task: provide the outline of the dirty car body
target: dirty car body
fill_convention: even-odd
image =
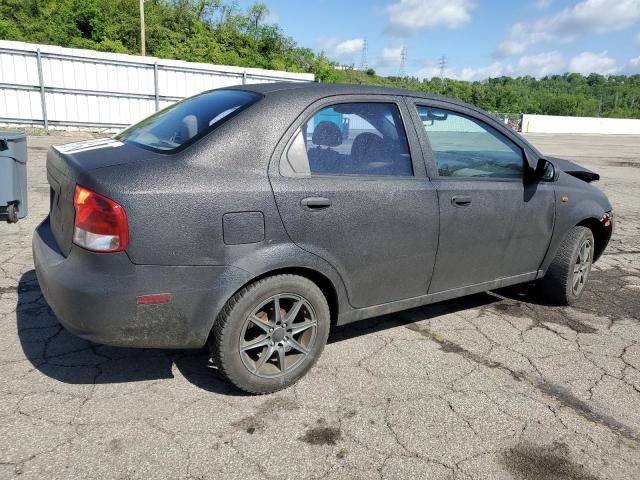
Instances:
[[[593,261],[604,251],[612,231],[611,205],[604,194],[591,183],[598,176],[571,162],[546,157],[525,140],[480,109],[449,99],[406,91],[361,86],[306,84],[268,84],[240,86],[203,93],[157,114],[116,136],[50,148],[46,168],[51,189],[51,211],[36,231],[33,242],[36,271],[47,301],[65,327],[80,336],[103,344],[139,347],[198,348],[205,344],[219,315],[234,295],[251,284],[274,275],[290,274],[309,279],[321,290],[329,306],[332,324],[341,324],[456,297],[543,278],[570,229],[582,225],[594,233]],[[92,195],[95,209],[111,202],[126,219],[126,231],[103,251],[100,237],[78,226],[83,195]]]

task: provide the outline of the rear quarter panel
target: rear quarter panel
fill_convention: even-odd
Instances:
[[[267,173],[268,160],[285,127],[280,124],[287,119],[269,102],[264,99],[221,126],[204,138],[178,154],[160,155],[141,161],[130,160],[126,163],[87,171],[86,185],[122,204],[127,213],[130,230],[130,244],[126,251],[135,264],[186,265],[231,265],[239,259],[268,244],[288,241],[276,208]],[[223,233],[223,215],[240,212],[262,212],[264,219],[264,239],[259,242],[225,245]],[[140,158],[148,157],[143,149],[137,148]]]

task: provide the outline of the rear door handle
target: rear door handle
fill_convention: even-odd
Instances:
[[[309,197],[301,200],[301,205],[303,209],[314,211],[321,210],[325,209],[331,206],[331,200],[327,198],[323,197]]]
[[[451,199],[452,203],[456,206],[469,206],[472,202],[472,198],[469,196],[453,196]]]

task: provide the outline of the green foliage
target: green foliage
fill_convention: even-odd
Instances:
[[[509,113],[525,113],[576,116],[595,116],[625,118],[640,118],[640,75],[624,76],[604,76],[597,74],[592,74],[586,77],[576,73],[549,76],[538,80],[530,76],[516,78],[504,77],[491,79],[481,82],[468,82],[449,79],[443,82],[438,78],[423,80],[415,78],[381,77],[354,70],[337,71],[338,82],[347,83],[355,83],[402,88],[453,97],[478,106],[489,111]]]
[[[332,63],[325,57],[305,48],[299,47],[293,39],[286,37],[279,27],[266,22],[269,12],[265,4],[257,3],[244,12],[233,2],[222,0],[145,0],[146,50],[149,55],[198,62],[315,73],[321,81],[335,80]],[[0,38],[69,47],[137,54],[140,50],[139,2],[135,0],[1,0],[0,5]]]
[[[640,118],[640,76],[613,76],[568,74],[551,76],[538,80],[529,76],[517,78],[502,77],[480,82],[446,81],[444,86],[439,79],[421,80],[414,78],[379,77],[373,69],[362,72],[354,70],[335,70],[335,64],[325,56],[299,46],[277,26],[267,22],[269,11],[264,4],[258,3],[242,11],[233,0],[145,0],[147,53],[153,56],[198,62],[313,73],[320,82],[358,83],[411,89],[425,92],[438,93],[474,104],[491,111],[537,113],[541,114]],[[139,0],[0,0],[0,39],[6,39],[115,52],[137,54],[140,50]]]

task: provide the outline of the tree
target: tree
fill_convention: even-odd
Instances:
[[[576,73],[549,76],[538,80],[530,76],[515,78],[503,76],[480,82],[470,82],[448,79],[443,92],[439,77],[430,79],[381,77],[372,68],[365,71],[335,69],[335,64],[325,55],[300,46],[277,25],[266,23],[270,10],[262,3],[257,3],[242,11],[234,0],[146,0],[145,11],[148,54],[162,58],[172,58],[190,61],[313,73],[320,82],[356,83],[404,88],[425,92],[438,93],[460,99],[491,111],[568,115],[640,118],[640,75],[624,76],[605,76],[594,73],[586,76]],[[140,51],[139,37],[138,2],[133,0],[0,0],[0,38],[30,42],[135,54]]]
[[[253,31],[257,33],[260,25],[269,14],[269,9],[265,4],[261,3],[257,3],[250,7],[247,13],[247,18],[250,25]]]

